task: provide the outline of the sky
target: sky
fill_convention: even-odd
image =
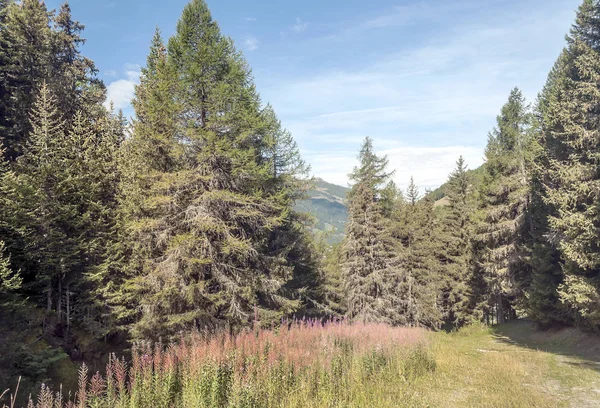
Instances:
[[[472,169],[481,165],[488,132],[494,127],[496,117],[513,87],[520,87],[529,101],[533,103],[562,47],[580,0],[307,0],[300,1],[269,0],[206,0],[223,33],[231,37],[250,63],[263,102],[272,104],[285,127],[292,132],[314,175],[336,184],[348,185],[348,175],[357,163],[357,152],[365,136],[372,136],[377,153],[387,155],[397,184],[404,189],[412,176],[421,189],[434,188],[444,183],[461,154]],[[156,26],[167,39],[172,35],[186,0],[121,0],[107,1],[69,0],[74,17],[86,25],[84,54],[94,60],[107,87],[109,99],[128,116],[134,115],[130,102]],[[59,0],[45,1],[50,8],[58,8]]]

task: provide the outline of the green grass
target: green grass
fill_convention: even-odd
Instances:
[[[482,326],[473,326],[452,334],[436,333],[432,344],[437,370],[430,375],[420,378],[414,389],[422,396],[420,406],[447,407],[600,407],[600,374],[594,367],[594,362],[574,355],[578,349],[568,342],[550,352],[544,351],[547,344],[555,344],[556,333],[537,332],[529,325],[514,323],[493,329]],[[517,334],[526,337],[538,337],[536,342],[522,343],[508,336]],[[565,359],[565,355],[570,355],[571,362]]]
[[[591,407],[600,406],[600,339],[571,329],[538,332],[528,323],[516,322],[493,328],[477,325],[452,333],[432,333],[417,329],[392,328],[382,325],[358,325],[336,324],[325,326],[301,323],[285,330],[249,332],[236,337],[196,338],[168,349],[140,349],[126,371],[124,361],[113,360],[104,379],[97,375],[91,378],[83,371],[81,385],[74,402],[79,407],[251,407],[255,408],[362,407]],[[58,407],[49,390],[44,390],[35,408]]]

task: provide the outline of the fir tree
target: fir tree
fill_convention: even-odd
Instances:
[[[44,83],[31,116],[32,131],[24,153],[18,162],[18,182],[27,188],[29,193],[20,195],[23,218],[20,222],[27,232],[26,237],[27,247],[37,265],[35,278],[30,286],[40,292],[40,285],[44,285],[47,315],[56,316],[56,322],[69,328],[75,316],[82,313],[87,302],[84,293],[84,275],[89,268],[101,262],[113,216],[114,198],[112,191],[115,179],[111,180],[114,160],[113,152],[120,142],[108,131],[97,133],[91,121],[80,113],[75,114],[72,128],[67,131],[56,107],[56,99]]]
[[[396,288],[396,296],[400,301],[400,313],[402,317],[401,323],[412,326],[424,326],[435,328],[440,326],[442,317],[439,305],[441,265],[438,258],[440,251],[440,241],[438,241],[440,224],[437,215],[434,210],[430,194],[426,194],[421,200],[418,188],[411,177],[410,183],[406,191],[406,203],[401,203],[395,216],[394,235],[398,241],[399,266],[401,273],[399,282]]]
[[[546,198],[546,186],[550,181],[551,174],[550,155],[552,140],[547,138],[546,132],[551,124],[547,115],[550,107],[555,102],[564,73],[566,54],[564,50],[549,74],[546,84],[538,97],[535,112],[535,133],[536,137],[533,146],[533,159],[531,163],[531,202],[530,211],[533,228],[532,233],[532,253],[530,262],[531,274],[531,283],[526,292],[528,315],[543,327],[549,327],[555,324],[568,324],[572,322],[566,307],[559,301],[558,286],[563,283],[562,263],[556,235],[551,232],[549,226],[549,215],[556,215],[556,209]]]
[[[549,227],[562,257],[563,282],[558,287],[559,300],[567,306],[576,322],[594,328],[600,328],[600,253],[598,229],[600,225],[598,207],[599,195],[597,187],[600,174],[598,150],[600,146],[600,138],[598,132],[600,98],[598,90],[598,82],[600,78],[600,45],[598,35],[600,7],[597,1],[585,0],[579,10],[576,21],[567,39],[568,45],[562,58],[560,72],[544,110],[544,147],[547,151],[549,166],[545,188],[547,204],[552,208],[549,218]]]
[[[5,245],[3,241],[0,241],[0,293],[8,291],[13,291],[20,288],[22,281],[19,275],[13,272],[10,265],[10,258],[6,255],[5,250]]]
[[[167,107],[155,110],[153,119],[166,114],[168,122],[151,119],[148,127],[142,122],[135,124],[133,140],[147,143],[150,152],[157,152],[154,160],[132,145],[130,150],[152,166],[171,157],[175,159],[141,174],[154,179],[149,189],[143,190],[138,205],[145,209],[128,228],[136,242],[143,246],[138,277],[133,279],[134,291],[141,300],[141,313],[131,329],[135,337],[164,335],[169,336],[188,328],[247,324],[257,312],[261,322],[270,322],[298,309],[301,300],[285,296],[285,284],[294,277],[294,267],[286,257],[292,249],[273,240],[273,233],[290,224],[290,201],[293,188],[286,187],[286,171],[281,172],[281,156],[276,153],[281,142],[268,137],[267,127],[247,64],[230,39],[221,34],[204,1],[193,0],[184,10],[175,35],[169,42],[164,69],[172,70],[168,77],[177,78],[171,89],[166,79],[153,74],[155,65],[153,55],[161,55],[156,40],[134,105],[141,116],[159,98],[164,98]],[[155,94],[146,93],[145,87],[155,80],[166,87]],[[155,149],[163,143],[165,155]]]
[[[526,166],[531,147],[529,130],[531,121],[522,93],[517,89],[513,89],[497,120],[497,128],[490,134],[486,151],[486,171],[480,194],[482,219],[477,236],[477,271],[486,283],[486,288],[480,288],[479,296],[487,305],[487,313],[494,313],[498,322],[502,323],[507,318],[514,317],[514,308],[519,300],[529,277],[528,262],[529,252],[526,245],[530,240],[531,226],[528,210],[530,199],[528,185],[530,177]]]
[[[98,118],[102,116],[104,111],[101,105],[105,98],[104,84],[95,77],[97,71],[92,61],[82,56],[79,49],[84,42],[81,35],[84,26],[73,20],[68,4],[63,4],[57,15],[48,11],[44,3],[37,0],[24,0],[18,3],[10,1],[4,3],[0,9],[0,63],[0,138],[7,150],[6,154],[10,159],[14,159],[23,153],[27,138],[31,131],[29,116],[42,83],[46,83],[56,96],[57,109],[61,110],[67,129],[76,111],[82,111],[86,116]]]
[[[386,226],[381,207],[378,202],[380,190],[390,176],[386,169],[388,162],[387,158],[377,156],[373,150],[372,140],[366,137],[359,154],[359,164],[349,176],[354,184],[348,196],[349,219],[346,228],[346,236],[344,244],[344,261],[342,269],[348,317],[357,321],[397,323],[398,319],[394,296],[394,287],[397,280],[397,273],[393,242]]]
[[[471,317],[470,302],[471,298],[472,268],[472,239],[473,227],[471,218],[474,210],[474,204],[471,190],[472,186],[465,161],[461,155],[457,161],[455,170],[451,173],[447,188],[449,204],[442,223],[441,233],[437,239],[441,241],[441,252],[439,256],[442,264],[442,308],[446,323],[454,326],[466,323]]]

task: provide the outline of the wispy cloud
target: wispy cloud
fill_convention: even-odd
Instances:
[[[366,136],[375,137],[375,147],[388,154],[398,184],[406,185],[412,174],[422,187],[434,187],[444,182],[459,155],[463,155],[472,169],[481,164],[488,131],[494,126],[496,116],[513,86],[521,87],[531,103],[544,83],[546,74],[562,48],[564,35],[572,18],[572,10],[555,0],[549,8],[539,8],[527,15],[514,8],[499,18],[494,15],[476,16],[457,25],[432,25],[430,34],[399,43],[398,47],[381,53],[360,50],[355,46],[369,30],[390,30],[390,35],[411,31],[406,25],[418,21],[450,20],[482,10],[475,2],[435,2],[439,9],[431,7],[432,2],[421,2],[369,17],[349,28],[334,43],[328,37],[312,45],[321,56],[340,49],[339,39],[352,44],[360,63],[331,66],[301,78],[285,78],[263,91],[266,100],[271,101],[285,124],[297,139],[315,174],[331,181],[345,185],[361,140]],[[498,1],[489,0],[499,6],[499,13],[505,12]]]
[[[412,176],[422,192],[429,188],[434,188],[444,183],[455,166],[456,160],[462,155],[470,168],[476,168],[483,163],[482,151],[476,147],[458,145],[434,147],[425,147],[403,146],[396,141],[374,139],[375,147],[380,146],[391,145],[384,149],[379,149],[378,154],[387,156],[391,165],[396,169],[393,179],[400,188],[405,189],[408,185]],[[304,155],[312,165],[314,173],[328,181],[344,186],[348,185],[348,175],[357,164],[356,151],[348,150],[343,150],[332,153],[305,151]]]
[[[249,22],[253,22],[257,21],[257,18],[253,17],[246,17],[245,16],[244,21]]]
[[[126,64],[123,73],[124,78],[114,81],[107,85],[107,98],[104,105],[109,109],[111,101],[115,109],[122,109],[125,111],[130,110],[131,104],[131,100],[133,99],[135,92],[135,85],[139,83],[140,73],[141,66],[135,64]]]
[[[245,38],[244,43],[245,48],[250,51],[254,51],[258,49],[260,43],[258,39],[254,37],[250,36]]]
[[[306,31],[308,29],[309,23],[307,22],[302,21],[298,16],[296,19],[296,23],[293,25],[291,27],[292,30],[299,33],[302,32]]]

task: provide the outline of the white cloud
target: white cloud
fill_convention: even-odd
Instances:
[[[111,102],[116,110],[122,109],[126,110],[130,109],[132,99],[133,99],[135,91],[135,85],[139,83],[140,71],[140,66],[136,64],[126,64],[123,74],[125,78],[122,78],[112,82],[107,85],[107,98],[104,104],[109,109]]]
[[[250,36],[245,38],[244,43],[245,47],[250,51],[254,51],[258,49],[260,43],[258,39],[254,37]]]
[[[272,103],[286,127],[292,132],[316,175],[345,186],[361,141],[371,135],[375,140],[375,147],[389,155],[391,168],[398,170],[395,178],[399,185],[406,185],[412,173],[420,187],[436,187],[445,181],[459,155],[463,155],[472,169],[481,164],[488,133],[495,124],[495,119],[511,88],[518,85],[523,90],[529,101],[533,102],[564,43],[564,35],[572,18],[572,10],[563,5],[557,10],[556,1],[554,8],[536,9],[535,13],[510,15],[490,21],[477,19],[451,28],[450,32],[431,35],[382,54],[372,53],[362,60],[363,55],[357,53],[356,58],[362,63],[327,69],[302,78],[285,78],[263,90],[263,97]],[[382,15],[364,21],[360,33],[347,31],[333,43],[330,36],[314,46],[324,55],[330,45],[332,52],[341,47],[337,40],[354,41],[368,29],[396,26],[419,19],[430,19],[431,8],[420,3],[410,9],[396,7],[394,15]],[[453,13],[462,13],[467,6],[479,7],[474,1],[454,6]],[[434,14],[433,19],[443,19],[444,9],[442,15]]]
[[[257,21],[257,18],[253,17],[246,17],[244,20],[248,22],[253,22]]]
[[[298,17],[296,18],[296,22],[295,24],[291,26],[291,29],[296,32],[302,32],[306,31],[310,23],[304,22],[299,18]]]
[[[483,149],[476,147],[455,145],[451,146],[432,147],[428,146],[401,146],[398,142],[386,140],[380,140],[374,139],[374,147],[387,145],[395,146],[377,150],[379,154],[388,156],[390,170],[396,170],[393,179],[400,188],[405,189],[408,185],[412,176],[423,194],[427,188],[435,188],[447,181],[448,176],[455,167],[457,158],[462,155],[471,170],[478,167],[483,163]],[[357,164],[357,151],[344,150],[332,153],[316,152],[304,152],[304,155],[311,164],[313,173],[318,176],[330,182],[344,186],[348,184],[348,175]]]
[[[117,75],[117,74],[116,70],[111,69],[106,71],[105,70],[104,75],[107,77],[116,77]]]

